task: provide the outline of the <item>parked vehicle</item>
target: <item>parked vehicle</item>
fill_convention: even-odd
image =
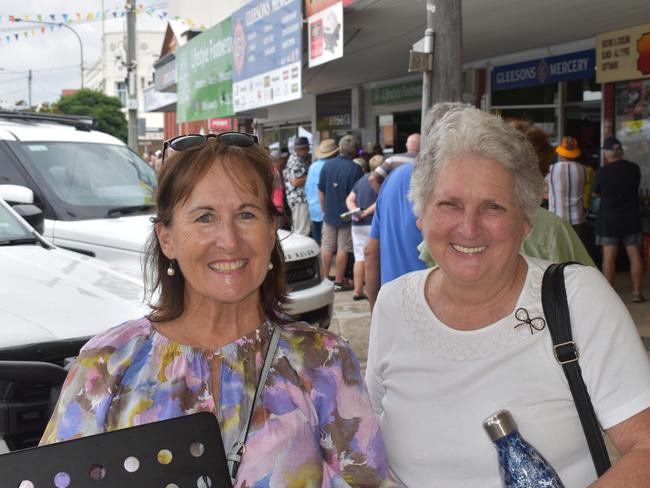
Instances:
[[[123,143],[112,136],[93,130],[91,122],[78,118],[47,114],[0,112],[0,184],[18,185],[29,189],[32,193],[24,193],[10,204],[34,204],[42,209],[44,217],[43,237],[57,246],[114,263],[141,274],[144,244],[151,230],[156,179],[154,170]],[[300,319],[324,328],[329,327],[333,305],[333,284],[320,274],[319,246],[312,239],[279,230],[278,235],[287,261],[287,275],[292,303],[288,310]]]
[[[14,448],[32,445],[40,436],[49,412],[52,398],[47,374],[22,361],[42,361],[50,364],[48,371],[64,366],[69,359],[77,355],[80,348],[90,337],[122,322],[146,314],[149,310],[143,299],[142,278],[128,270],[123,270],[93,258],[58,248],[50,244],[31,227],[8,205],[0,198],[0,360],[19,361],[17,381],[12,381],[0,375],[0,453],[3,441],[10,442]],[[28,212],[33,218],[40,213],[35,207],[24,206],[19,210]],[[31,376],[33,380],[22,382]]]

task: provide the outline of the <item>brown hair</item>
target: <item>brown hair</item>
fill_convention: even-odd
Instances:
[[[554,150],[548,141],[548,136],[544,130],[538,127],[531,122],[526,120],[512,119],[507,121],[510,125],[524,134],[535,150],[538,157],[538,164],[540,171],[544,176],[548,174],[550,165],[555,156]]]
[[[267,151],[256,144],[246,148],[223,144],[211,138],[205,144],[179,152],[169,152],[159,174],[156,196],[157,215],[152,220],[154,224],[171,225],[176,205],[185,201],[190,195],[193,189],[217,161],[236,183],[256,194],[263,195],[268,214],[274,219],[282,215],[272,203],[273,176],[271,158]],[[170,261],[163,252],[154,228],[147,242],[145,261],[145,288],[153,311],[149,317],[152,322],[160,322],[172,320],[182,315],[185,305],[184,298],[185,280],[179,268],[172,277],[166,273]],[[277,237],[271,256],[273,269],[269,270],[260,288],[261,308],[267,319],[277,323],[283,323],[290,319],[285,308],[289,302],[285,270],[284,255]],[[159,294],[154,304],[152,299],[159,290]]]

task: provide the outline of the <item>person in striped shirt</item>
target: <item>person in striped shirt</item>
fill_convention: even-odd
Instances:
[[[576,138],[570,137],[563,137],[560,144],[555,150],[558,155],[558,161],[550,166],[549,172],[545,179],[548,192],[549,210],[571,224],[582,241],[585,242],[587,233],[586,214],[583,205],[583,193],[587,178],[584,166],[576,160],[581,154]]]

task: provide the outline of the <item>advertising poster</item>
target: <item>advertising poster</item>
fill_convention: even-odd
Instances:
[[[234,110],[238,112],[271,105],[301,98],[302,94],[301,78],[302,48],[301,40],[302,26],[302,17],[301,0],[254,0],[231,16],[232,25],[233,90]]]
[[[319,12],[308,18],[309,68],[320,65],[343,56],[343,3],[340,2]]]
[[[232,99],[232,89],[231,20],[227,19],[197,36],[176,51],[177,75],[177,123],[214,118],[230,116],[234,114]]]
[[[630,28],[601,34],[596,37],[597,64],[596,81],[600,83],[630,80],[644,78],[650,78],[650,23]]]

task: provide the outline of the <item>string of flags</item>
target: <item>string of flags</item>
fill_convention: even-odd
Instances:
[[[63,28],[63,25],[72,25],[121,18],[126,16],[127,10],[106,10],[97,12],[53,13],[48,14],[10,15],[0,14],[0,25],[7,23],[17,25],[32,22],[44,24],[39,26],[30,26],[9,35],[0,35],[0,43],[17,42],[22,39],[26,39],[39,33],[44,34]],[[184,19],[179,16],[172,16],[160,7],[153,6],[149,7],[140,4],[136,6],[136,16],[145,14],[151,17],[158,17],[161,21],[172,20],[178,21],[193,29],[205,30],[205,25],[196,23],[190,19]]]

